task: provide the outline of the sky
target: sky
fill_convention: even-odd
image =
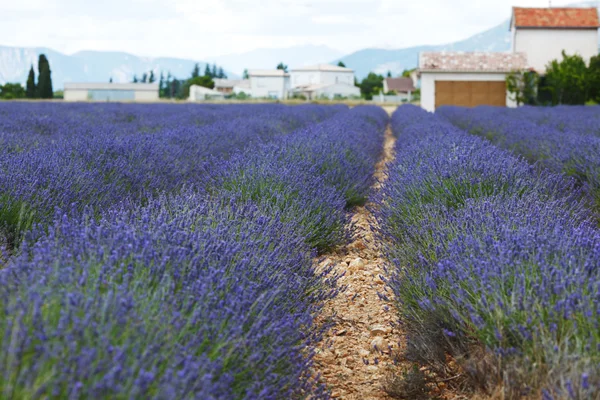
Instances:
[[[46,0],[0,0],[0,45],[24,47],[47,47],[69,54],[82,50],[101,50],[124,51],[138,55],[189,58],[201,60],[221,55],[246,52],[259,48],[283,48],[298,45],[325,45],[345,53],[371,47],[392,49],[425,44],[441,44],[463,39],[499,24],[510,16],[511,6],[548,6],[548,0],[273,0]],[[552,0],[552,6],[567,5],[569,1]]]

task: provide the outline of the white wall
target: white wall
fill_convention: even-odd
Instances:
[[[65,88],[64,91],[64,101],[87,101],[88,99],[88,91],[86,90],[70,89]]]
[[[435,112],[435,81],[505,81],[507,75],[503,73],[451,73],[429,72],[421,71],[421,107],[428,111]],[[507,90],[506,99],[506,103],[507,107],[516,107],[516,103],[513,99],[512,100]]]
[[[316,70],[314,71],[291,71],[290,76],[291,74],[291,86],[293,87],[321,84],[321,72]]]
[[[518,28],[515,35],[513,47],[515,52],[524,52],[527,56],[528,65],[540,73],[544,73],[547,63],[555,59],[562,59],[562,50],[565,50],[567,54],[572,55],[577,53],[583,57],[587,63],[590,58],[598,53],[598,31],[595,29],[528,29]]]
[[[260,98],[271,97],[276,97],[280,99],[283,99],[287,97],[287,93],[290,85],[290,78],[281,76],[250,76],[250,89],[252,97]]]
[[[291,71],[291,83],[292,87],[304,86],[306,85],[329,84],[327,85],[339,84],[354,85],[354,73],[351,71],[305,71]]]
[[[135,97],[135,101],[149,102],[154,101],[158,101],[159,99],[159,95],[158,91],[135,91],[134,94]]]
[[[333,98],[337,95],[338,96],[346,97],[355,96],[360,96],[360,89],[354,85],[350,85],[343,83],[334,84],[315,91],[314,93],[314,97],[319,97],[323,95],[327,96],[329,98]]]

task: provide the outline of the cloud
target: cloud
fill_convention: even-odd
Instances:
[[[140,55],[185,57],[203,60],[219,55],[244,52],[258,48],[279,48],[305,44],[325,45],[347,52],[369,47],[397,48],[425,44],[439,44],[462,39],[498,24],[509,17],[513,0],[484,1],[474,0],[423,0],[412,2],[393,0],[253,0],[107,0],[100,2],[73,0],[0,0],[0,44],[19,46],[43,46],[70,53],[80,50],[106,50],[125,51]],[[525,6],[547,6],[547,0],[521,0],[519,4]]]

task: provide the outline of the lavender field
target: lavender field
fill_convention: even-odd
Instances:
[[[371,344],[373,331],[399,333],[402,341],[389,348],[353,348],[354,332],[335,333],[335,347],[327,353],[336,361],[343,347],[344,367],[356,351],[355,370],[372,377],[385,356],[398,364],[368,384],[386,389],[372,398],[420,398],[456,395],[503,398],[600,399],[600,113],[594,107],[441,109],[434,115],[413,106],[402,106],[391,116],[376,106],[248,104],[238,105],[0,103],[0,399],[315,399],[335,397],[336,387],[312,372],[330,325],[317,322],[327,302],[344,294],[346,272],[380,301],[371,311],[396,305],[392,321],[370,320],[374,314],[352,316],[376,327],[364,339]],[[373,286],[365,280],[364,260],[345,260],[349,242],[380,253],[385,261],[371,270],[381,272]],[[354,212],[363,205],[365,221],[375,233],[373,244],[356,236]],[[382,171],[382,155],[393,148],[395,156]],[[365,292],[343,298],[343,302],[360,302]],[[343,260],[334,265],[320,262],[323,258]]]
[[[313,269],[313,256],[347,239],[347,208],[365,201],[389,116],[377,107],[252,105],[222,106],[0,103],[0,221],[3,242],[0,275],[0,397],[7,399],[39,398],[74,399],[108,398],[171,399],[295,398],[307,393],[327,398],[323,385],[315,384],[309,374],[314,343],[323,330],[312,322],[323,300],[336,295],[335,276]]]

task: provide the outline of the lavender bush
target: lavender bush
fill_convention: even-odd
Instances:
[[[556,172],[561,172],[578,180],[589,195],[597,210],[600,210],[600,135],[598,135],[598,124],[600,113],[597,107],[562,106],[555,108],[527,108],[515,110],[495,107],[480,107],[473,109],[454,107],[441,107],[438,113],[461,128],[478,135],[485,137],[500,146],[514,151],[532,162],[536,162]]]
[[[116,167],[113,179],[107,179],[94,196],[76,189],[68,194],[70,202],[51,202],[47,207],[68,204],[70,208],[56,209],[51,219],[25,232],[25,239],[0,273],[0,392],[3,398],[127,398],[270,399],[306,397],[328,398],[327,391],[310,378],[312,345],[322,332],[312,323],[323,301],[336,293],[336,277],[326,270],[317,273],[311,264],[316,250],[345,240],[343,225],[349,220],[343,209],[366,196],[369,182],[381,147],[387,115],[379,108],[328,109],[300,107],[278,121],[238,123],[239,130],[248,129],[246,145],[233,134],[232,151],[201,132],[216,121],[183,135],[152,139],[149,143],[130,137],[129,152],[113,151],[108,140],[93,149],[106,152],[94,159],[93,152],[79,158],[100,165],[120,158],[120,154],[136,154],[130,161],[143,170],[130,181],[149,180],[148,192],[142,202],[133,187],[120,186],[127,174]],[[57,148],[33,140],[29,151],[48,152],[46,169],[65,167],[50,156]],[[172,150],[167,144],[174,138],[187,140],[178,157],[161,155],[152,142],[169,154]],[[71,181],[94,179],[89,170],[70,167]],[[202,147],[221,148],[227,154],[196,156]],[[187,165],[201,173],[182,172],[177,183],[168,181]],[[109,129],[115,142],[136,133],[119,134]],[[303,121],[304,128],[290,130],[294,119]],[[109,198],[99,207],[93,196]],[[160,164],[167,161],[180,163],[175,166]],[[32,202],[38,208],[45,204]]]
[[[173,193],[185,186],[201,186],[210,168],[210,160],[227,157],[231,152],[287,134],[301,127],[326,119],[347,108],[340,106],[312,106],[289,107],[281,105],[245,105],[229,107],[206,106],[141,105],[39,104],[6,103],[0,106],[0,140],[7,144],[0,154],[0,225],[11,243],[18,241],[22,231],[30,227],[34,221],[50,222],[56,207],[72,210],[74,203],[80,212],[87,206],[98,213],[127,198],[143,201],[155,194],[163,192]]]
[[[446,354],[451,354],[461,364],[468,383],[490,393],[500,385],[508,398],[519,398],[525,395],[581,399],[596,398],[600,393],[600,233],[572,180],[541,170],[477,137],[469,135],[445,121],[414,107],[404,105],[392,116],[392,128],[398,136],[396,161],[389,171],[389,178],[377,200],[376,214],[381,227],[380,234],[396,270],[390,285],[399,303],[401,319],[409,336],[407,356],[412,361],[429,365],[443,377],[447,373]]]

